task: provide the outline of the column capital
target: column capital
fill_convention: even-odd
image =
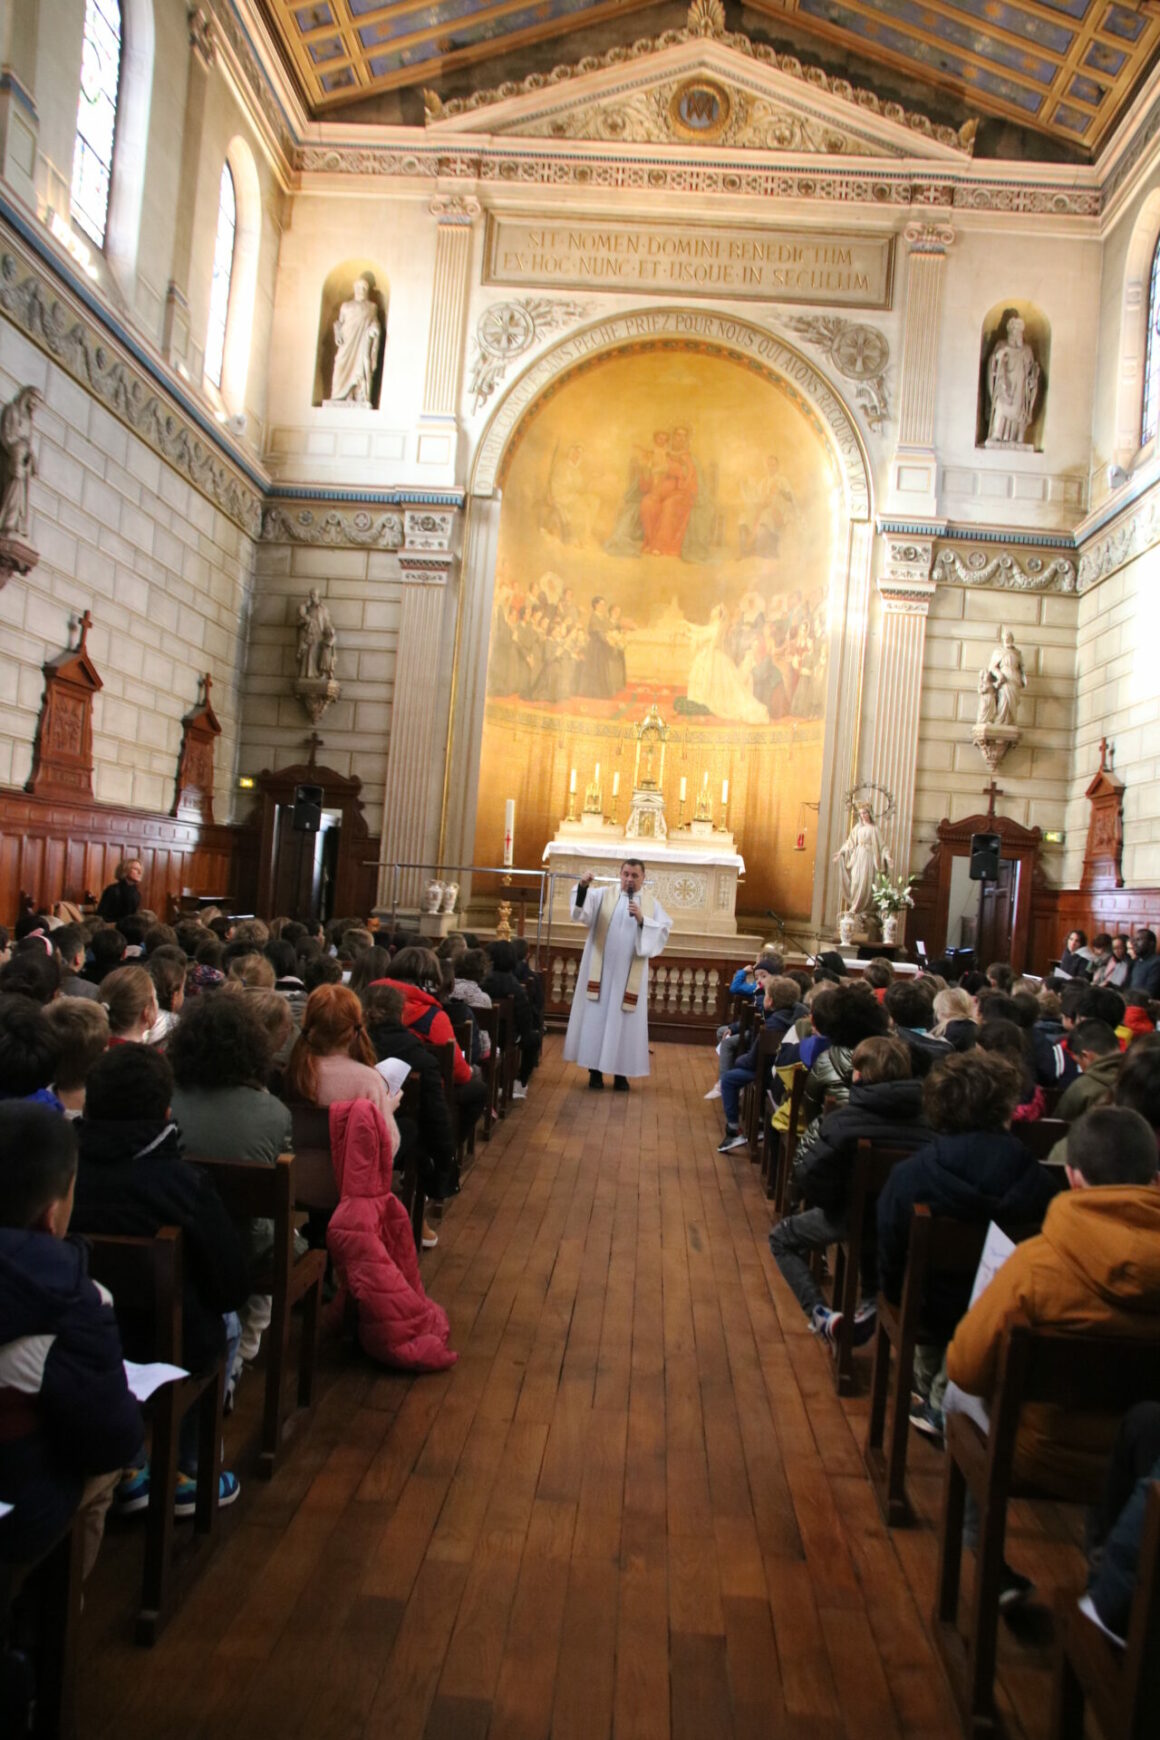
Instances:
[[[190,4],[187,15],[190,46],[199,62],[207,71],[215,65],[217,56],[217,40],[215,23],[202,5]]]
[[[903,232],[904,238],[912,253],[945,256],[946,251],[954,244],[956,233],[952,225],[944,222],[916,222],[907,223]]]
[[[884,569],[876,581],[879,594],[887,613],[926,616],[937,586],[931,576],[934,552],[934,537],[887,537]]]
[[[470,226],[482,213],[482,203],[472,195],[442,194],[434,197],[429,201],[428,210],[441,226]]]

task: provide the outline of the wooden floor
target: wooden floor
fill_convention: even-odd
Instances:
[[[259,1382],[228,1426],[227,1448],[245,1483],[241,1500],[223,1519],[224,1541],[181,1612],[152,1652],[130,1642],[141,1535],[131,1522],[112,1526],[86,1599],[81,1736],[439,1740],[601,1740],[726,1740],[726,1736],[945,1740],[959,1729],[928,1635],[941,1458],[923,1443],[911,1455],[920,1526],[891,1534],[882,1526],[860,1459],[866,1404],[835,1399],[826,1357],[776,1273],[767,1246],[769,1212],[745,1150],[718,1158],[719,1106],[702,1100],[714,1060],[707,1049],[657,1045],[651,1080],[628,1095],[591,1095],[552,1037],[530,1093],[481,1154],[423,1267],[429,1291],[449,1309],[460,1362],[449,1373],[410,1379],[376,1370],[349,1345],[327,1344],[320,1407],[269,1486],[245,1472]],[[1046,1734],[1050,1627],[1042,1609],[1029,1613],[1018,1643],[1004,1627],[999,1695],[1013,1734]],[[1016,1508],[1008,1554],[1045,1595],[1081,1574],[1072,1515],[1043,1506]]]

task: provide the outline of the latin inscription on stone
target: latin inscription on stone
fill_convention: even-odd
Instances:
[[[484,281],[493,284],[653,292],[886,309],[890,304],[894,238],[860,233],[827,238],[814,232],[714,226],[678,227],[665,224],[516,219],[491,215],[488,225]]]

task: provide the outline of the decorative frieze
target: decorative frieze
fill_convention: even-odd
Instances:
[[[986,549],[972,548],[964,549],[943,544],[939,550],[934,563],[935,578],[942,583],[1020,592],[1054,591],[1068,593],[1077,590],[1076,564],[1068,557],[1032,554],[1015,555],[1003,549],[995,555]]]
[[[0,257],[0,308],[33,342],[250,536],[257,536],[261,525],[261,498],[258,490],[220,455],[222,450],[205,438],[174,396],[159,391],[147,371],[115,350],[106,330],[61,291],[56,282],[5,235],[6,246]]]
[[[404,539],[403,514],[394,511],[378,513],[364,507],[336,507],[320,512],[308,507],[296,508],[273,506],[265,509],[261,524],[261,539],[267,542],[286,542],[319,545],[367,547],[389,550],[401,549]]]
[[[418,509],[406,512],[404,516],[404,530],[405,548],[407,552],[445,553],[450,550],[456,514],[451,510]]]
[[[1160,542],[1160,490],[1153,490],[1108,528],[1084,543],[1079,561],[1077,590],[1082,594]]]

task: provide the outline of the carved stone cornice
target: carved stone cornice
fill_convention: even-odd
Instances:
[[[261,522],[261,494],[240,468],[228,463],[221,448],[199,429],[194,417],[182,407],[179,395],[160,388],[155,378],[112,338],[109,327],[92,316],[64,287],[60,279],[23,247],[5,225],[0,225],[0,309],[26,336],[249,536],[257,537]]]
[[[911,253],[943,256],[955,241],[955,230],[950,224],[934,222],[913,222],[906,225],[903,233]]]
[[[1084,593],[1160,542],[1160,489],[1153,489],[1110,525],[1083,543],[1079,561],[1077,591]]]
[[[1014,554],[1005,550],[994,553],[987,549],[942,545],[935,560],[934,577],[940,584],[1018,592],[1047,592],[1074,593],[1077,588],[1076,564],[1069,557],[1047,554]]]
[[[441,225],[462,226],[469,226],[482,215],[482,207],[480,201],[472,196],[451,194],[434,196],[428,204],[428,211]]]
[[[276,505],[267,508],[262,516],[260,537],[265,542],[297,543],[343,547],[367,547],[391,551],[401,549],[404,542],[404,516],[396,511],[377,513],[365,507],[336,506],[320,511],[307,506],[295,507]]]

